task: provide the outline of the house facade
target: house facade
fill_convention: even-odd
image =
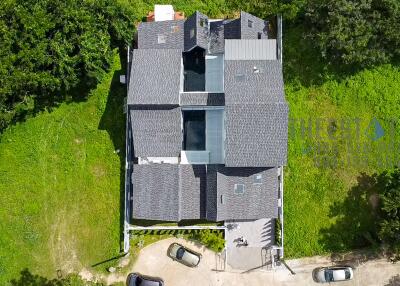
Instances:
[[[288,106],[285,100],[281,61],[279,61],[276,39],[269,39],[269,23],[243,11],[238,19],[213,20],[198,11],[186,19],[143,22],[137,28],[137,47],[129,52],[127,115],[127,167],[126,186],[129,190],[129,218],[136,219],[170,221],[195,220],[199,219],[213,221],[252,220],[278,217],[278,210],[281,205],[279,189],[282,184],[283,167],[287,161],[288,117]]]

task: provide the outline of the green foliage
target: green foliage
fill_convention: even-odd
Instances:
[[[21,271],[19,279],[12,279],[10,283],[13,286],[105,286],[105,284],[101,283],[92,282],[84,280],[79,276],[75,274],[71,274],[64,278],[57,279],[57,278],[51,280],[41,276],[30,273],[29,269],[25,269]]]
[[[393,254],[394,260],[400,260],[400,170],[398,168],[392,172],[385,173],[384,176],[385,179],[381,194],[380,193],[381,205],[381,216],[379,224],[380,229],[379,232],[379,237],[381,240],[389,245]]]
[[[120,192],[124,177],[123,163],[124,159],[124,152],[116,153],[115,149],[124,150],[124,137],[125,119],[122,109],[126,88],[119,83],[120,66],[118,54],[114,54],[114,62],[111,68],[86,102],[78,103],[64,103],[50,113],[44,112],[24,122],[8,128],[0,137],[0,285],[7,285],[7,281],[16,277],[22,269],[27,268],[34,273],[48,277],[55,277],[59,268],[64,274],[68,271],[80,271],[82,266],[88,267],[116,256],[120,253]],[[103,264],[94,270],[104,269],[107,264]]]
[[[281,222],[279,218],[277,219],[275,219],[275,244],[279,246],[281,246],[282,242]]]
[[[194,231],[188,234],[189,239],[193,239],[198,241],[203,244],[207,247],[216,252],[220,252],[224,249],[225,243],[224,237],[223,236],[223,232],[218,230],[202,230],[198,231]]]
[[[400,57],[400,2],[397,0],[369,0],[365,1],[351,0],[329,0],[325,1],[315,0],[310,0],[307,6],[307,18],[311,35],[311,40],[319,46],[323,56],[327,57],[332,63],[360,67],[365,67],[389,62]]]
[[[257,0],[249,0],[245,1],[239,0],[229,0],[225,2],[229,9],[238,11],[241,10],[250,13],[259,17],[263,19],[266,19],[277,14],[282,14],[284,18],[289,19],[294,19],[302,10],[306,2],[305,0],[284,1],[276,0],[267,0],[263,1]]]
[[[370,149],[366,154],[372,159],[398,158],[398,152],[387,152],[383,154],[381,147],[392,142],[400,142],[399,129],[392,136],[389,126],[385,125],[388,119],[397,118],[400,111],[400,100],[398,96],[400,69],[389,64],[363,71],[341,80],[329,78],[329,73],[322,70],[320,74],[313,68],[319,66],[312,62],[312,57],[300,57],[304,60],[295,68],[291,68],[292,73],[285,82],[285,92],[289,105],[291,118],[301,118],[315,120],[319,118],[334,118],[339,122],[343,118],[361,118],[360,137],[342,141],[338,135],[335,140],[302,137],[298,131],[289,133],[288,153],[288,165],[285,169],[285,254],[290,257],[310,256],[339,251],[345,251],[371,244],[365,237],[369,233],[376,235],[376,216],[370,202],[371,193],[365,192],[362,173],[372,174],[381,172],[386,168],[375,161],[363,166],[352,159],[348,164],[346,158],[355,152],[348,149],[346,141],[358,145],[363,142],[369,142]],[[327,157],[332,159],[332,165],[318,166],[314,147],[321,141],[328,141],[334,148],[335,155],[327,153]],[[365,132],[372,118],[377,118],[386,132],[385,136],[376,141],[371,142]],[[291,52],[296,53],[295,49],[286,49],[287,62],[283,64],[295,65]],[[327,134],[324,128],[322,133]],[[319,82],[323,84],[314,85]],[[362,150],[357,150],[357,154]]]
[[[8,0],[0,2],[0,130],[4,129],[10,121],[23,117],[26,112],[39,110],[65,99],[65,92],[78,87],[77,98],[84,98],[87,94],[81,88],[91,88],[102,78],[113,62],[113,48],[122,47],[133,39],[134,28],[133,15],[130,7],[111,0],[92,1],[88,0],[38,0]]]

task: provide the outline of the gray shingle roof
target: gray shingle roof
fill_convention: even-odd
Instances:
[[[271,218],[277,217],[278,181],[277,168],[228,168],[221,165],[190,165],[158,164],[147,164],[145,165],[135,165],[132,176],[133,188],[133,217],[140,219],[179,221],[185,219],[206,219],[214,221],[219,221],[233,219],[257,219],[266,217]],[[235,191],[235,184],[243,184],[244,192],[240,194]]]
[[[179,207],[180,219],[197,219],[204,218],[205,214],[206,177],[206,165],[179,165],[179,180],[180,202]]]
[[[185,92],[180,94],[180,105],[183,106],[191,105],[210,106],[224,106],[225,104],[225,98],[224,93],[220,93],[196,92]]]
[[[128,104],[178,104],[179,102],[180,81],[181,71],[181,63],[182,51],[177,49],[173,50],[169,49],[137,49],[133,51],[132,66],[130,76],[128,100]]]
[[[241,35],[240,39],[256,39],[259,37],[259,33],[260,33],[261,39],[267,39],[268,37],[268,22],[248,13],[241,11],[240,19],[241,31],[240,30]],[[249,27],[249,20],[251,23],[251,27]]]
[[[225,159],[226,166],[233,167],[253,167],[276,166],[285,165],[287,160],[288,118],[288,108],[286,103],[275,103],[255,105],[256,104],[230,105],[225,107],[226,122]]]
[[[223,53],[224,51],[224,42],[225,38],[224,33],[224,21],[212,21],[214,22],[210,22],[210,28],[209,51],[211,54],[216,53]]]
[[[278,200],[278,174],[276,168],[229,168],[220,166],[217,170],[217,221],[237,219],[239,218],[244,220],[248,219],[271,218],[276,218],[278,214],[277,212]],[[243,185],[243,193],[239,193],[235,192],[235,184]]]
[[[178,49],[183,50],[184,46],[184,20],[174,20],[170,21],[144,22],[140,23],[138,27],[138,49]],[[165,40],[165,43],[159,41],[161,40]]]
[[[162,107],[161,106],[156,108],[140,108],[131,110],[131,118],[132,132],[134,151],[136,157],[176,157],[180,155],[182,144],[181,119],[181,112],[180,108]]]
[[[267,61],[263,60],[229,60],[225,62],[224,79],[225,99],[226,105],[235,104],[262,104],[274,102],[285,102],[283,84],[282,66],[278,61],[274,60]]]
[[[179,165],[167,164],[152,164],[150,165],[134,165],[132,176],[133,190],[133,218],[140,219],[156,220],[175,221],[179,221],[179,178],[178,173]]]
[[[197,46],[207,50],[208,46],[208,29],[206,23],[209,17],[197,11],[189,17],[185,22],[184,27],[185,32],[184,33],[184,49],[187,51],[192,49]]]
[[[147,164],[145,165],[135,165],[132,176],[133,186],[133,218],[142,219],[177,221],[188,219],[199,219],[205,217],[206,176],[206,169],[205,165],[185,165],[163,164]]]

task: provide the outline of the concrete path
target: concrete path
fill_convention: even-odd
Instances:
[[[161,277],[164,279],[166,286],[172,285],[173,286],[187,285],[194,286],[238,286],[247,285],[262,286],[266,285],[287,286],[295,285],[299,286],[320,285],[313,282],[311,274],[313,269],[317,267],[331,265],[331,260],[326,257],[317,257],[287,261],[288,265],[298,274],[292,276],[286,268],[280,268],[274,271],[270,271],[256,270],[245,273],[231,269],[229,265],[225,272],[217,271],[223,269],[224,262],[222,258],[200,245],[180,239],[171,238],[157,242],[143,249],[140,254],[132,270],[143,274]],[[334,284],[337,285],[374,286],[396,286],[399,284],[389,284],[389,280],[400,273],[400,264],[393,264],[389,263],[384,260],[369,261],[359,266],[355,269],[355,280],[348,282]],[[187,246],[203,254],[203,258],[200,264],[197,268],[190,268],[173,261],[165,255],[168,247],[173,242],[178,242]]]

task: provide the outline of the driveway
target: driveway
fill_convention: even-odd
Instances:
[[[217,271],[224,269],[224,259],[200,245],[180,239],[171,238],[157,242],[144,248],[141,252],[132,270],[138,272],[148,275],[162,277],[167,285],[179,286],[183,285],[188,286],[238,286],[247,285],[262,286],[266,285],[287,286],[292,285],[301,286],[320,285],[313,282],[311,275],[312,270],[317,267],[331,264],[330,259],[323,257],[317,257],[294,260],[288,260],[287,263],[297,274],[292,276],[286,268],[279,268],[274,271],[254,270],[246,273],[230,269],[228,264],[225,272]],[[400,264],[390,264],[383,260],[369,261],[355,269],[355,278],[353,281],[341,283],[335,283],[335,285],[375,286],[397,286],[397,284],[389,284],[389,280],[400,273]],[[168,246],[173,242],[177,242],[187,246],[196,251],[202,253],[203,258],[200,264],[197,268],[190,268],[173,261],[167,257],[166,253]]]

